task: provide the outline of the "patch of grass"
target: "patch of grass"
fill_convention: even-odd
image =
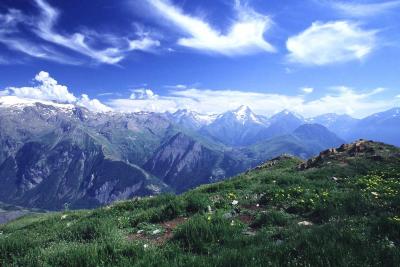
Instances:
[[[209,201],[208,197],[204,194],[195,192],[191,193],[190,193],[185,197],[186,205],[186,210],[187,212],[192,214],[197,213],[201,213],[207,211],[208,205],[209,205]]]
[[[211,250],[217,249],[218,246],[228,242],[238,235],[241,235],[241,225],[233,225],[227,220],[219,216],[212,216],[196,215],[178,228],[174,236],[174,240],[177,241],[188,251],[196,253],[207,253]]]
[[[270,210],[271,211],[267,211],[259,213],[252,224],[252,226],[256,228],[260,228],[266,226],[285,226],[290,222],[293,217],[293,216],[287,213],[282,211]]]

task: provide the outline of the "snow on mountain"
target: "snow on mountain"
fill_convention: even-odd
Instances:
[[[333,113],[328,113],[312,118],[308,119],[307,122],[320,124],[328,128],[337,126],[337,124],[345,124],[353,122],[357,120],[348,115],[345,114],[341,115]]]
[[[64,112],[69,112],[73,110],[77,107],[83,107],[95,113],[110,112],[113,110],[96,99],[91,99],[86,95],[82,95],[82,98],[78,99],[75,103],[59,103],[55,101],[27,98],[11,95],[6,96],[0,96],[0,108],[13,108],[22,109],[29,106],[32,107],[38,105],[36,104],[41,104],[46,106],[50,106],[61,110]]]
[[[174,122],[182,126],[187,127],[193,129],[198,129],[204,126],[211,124],[217,117],[217,115],[213,115],[201,114],[194,111],[192,111],[185,109],[180,109],[182,110],[178,110],[174,113],[166,113],[167,117],[171,118]]]
[[[228,111],[218,116],[212,123],[203,128],[203,133],[212,137],[227,145],[240,146],[250,144],[256,142],[255,138],[261,130],[262,131],[266,127],[261,118],[254,114],[249,107],[245,106],[241,106],[237,109],[232,111]]]
[[[241,122],[243,124],[248,123],[250,122],[259,124],[263,124],[259,118],[257,118],[257,117],[248,106],[242,105],[237,109],[230,112],[233,114],[237,121]]]
[[[285,109],[275,114],[270,118],[270,122],[273,123],[283,119],[288,120],[286,119],[290,119],[293,121],[301,122],[305,122],[305,118],[301,115],[295,112]]]
[[[62,109],[67,110],[71,110],[75,107],[73,104],[69,104],[57,103],[52,101],[33,99],[17,97],[18,96],[3,96],[1,97],[0,98],[0,107],[7,108],[23,108],[29,106],[34,106],[37,104],[35,103],[40,103],[44,105],[51,106]]]

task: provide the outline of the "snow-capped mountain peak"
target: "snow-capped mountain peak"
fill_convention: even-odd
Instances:
[[[203,126],[208,125],[214,121],[216,119],[217,115],[200,114],[200,113],[186,109],[180,109],[173,113],[174,114],[169,114],[170,118],[171,116],[175,122],[179,124],[190,125],[195,128],[199,128]]]
[[[240,123],[244,124],[247,122],[251,122],[255,123],[262,124],[262,123],[257,117],[248,106],[243,105],[231,112],[233,114],[237,121],[242,122]]]
[[[272,121],[281,120],[283,118],[291,117],[298,120],[303,121],[305,120],[303,116],[295,112],[291,111],[287,109],[285,109],[273,115],[271,118]]]

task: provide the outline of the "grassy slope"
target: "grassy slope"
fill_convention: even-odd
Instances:
[[[318,162],[318,167],[301,171],[297,170],[300,160],[293,158],[283,158],[227,181],[201,187],[179,196],[166,195],[116,203],[110,206],[90,211],[72,211],[26,216],[4,226],[0,226],[0,266],[189,266],[264,266],[269,265],[332,266],[400,266],[400,152],[393,147],[370,143],[376,153],[382,156],[378,159],[362,153],[357,156],[332,156]]]

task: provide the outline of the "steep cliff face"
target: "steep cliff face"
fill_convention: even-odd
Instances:
[[[227,174],[225,170],[221,168],[220,164],[224,159],[224,153],[209,149],[198,141],[182,133],[178,133],[160,147],[151,159],[146,163],[144,168],[158,177],[164,182],[174,188],[177,192],[181,192],[200,184],[208,183],[225,178]]]

